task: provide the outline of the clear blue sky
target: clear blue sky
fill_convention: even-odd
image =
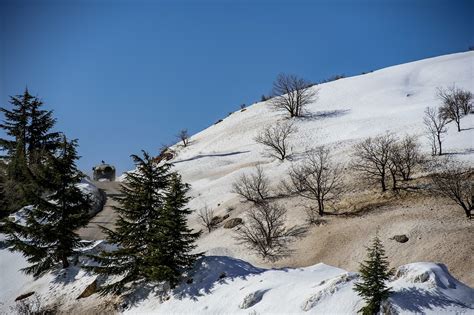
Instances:
[[[27,84],[31,92],[41,97],[49,109],[54,109],[59,128],[70,137],[79,139],[80,167],[87,171],[102,159],[114,164],[122,171],[132,168],[129,155],[143,149],[156,153],[161,143],[171,143],[179,129],[188,128],[191,133],[200,131],[245,103],[252,103],[271,90],[272,81],[279,72],[295,73],[315,82],[335,74],[351,75],[396,64],[465,50],[474,43],[474,1],[381,1],[258,1],[218,0],[170,1],[46,1],[0,0],[0,104],[8,107],[8,96],[21,93]]]

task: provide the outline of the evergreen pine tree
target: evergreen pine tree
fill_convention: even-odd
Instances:
[[[49,152],[53,152],[58,148],[60,137],[60,133],[51,131],[56,123],[56,119],[52,116],[54,112],[42,109],[43,103],[38,98],[34,98],[31,102],[29,108],[29,124],[27,130],[27,146],[28,163],[30,167],[41,165],[42,162]]]
[[[192,264],[197,256],[189,253],[194,247],[193,242],[199,234],[190,232],[186,225],[186,215],[190,213],[186,206],[188,199],[185,194],[187,190],[177,175],[170,172],[170,164],[158,164],[144,151],[143,158],[136,155],[131,155],[136,165],[136,171],[127,173],[122,188],[123,197],[116,198],[120,206],[115,208],[119,215],[115,231],[106,229],[109,242],[118,245],[117,250],[110,252],[104,251],[98,256],[93,257],[100,265],[89,268],[99,274],[106,275],[120,275],[122,279],[105,286],[100,290],[104,293],[113,292],[117,293],[125,289],[128,283],[142,281],[169,281],[172,285],[176,284],[180,273]]]
[[[19,251],[23,253],[31,265],[22,270],[26,273],[38,277],[61,263],[63,268],[67,268],[69,264],[68,258],[73,254],[73,250],[81,245],[80,239],[75,230],[87,224],[89,217],[89,211],[91,207],[90,201],[76,186],[84,176],[77,168],[75,163],[78,158],[76,151],[77,141],[67,141],[65,136],[56,154],[48,156],[47,163],[52,172],[48,172],[48,178],[42,178],[42,184],[47,183],[48,192],[39,194],[36,190],[27,191],[33,206],[26,216],[25,224],[6,221],[6,228],[8,232],[7,243],[12,251]]]
[[[1,157],[6,159],[7,163],[6,178],[4,187],[9,211],[17,210],[28,203],[24,193],[24,187],[29,181],[27,166],[27,158],[26,154],[27,142],[27,133],[29,118],[29,109],[31,101],[33,98],[26,89],[23,95],[14,96],[10,98],[10,102],[13,108],[9,110],[5,108],[0,108],[0,112],[4,114],[4,121],[0,124],[0,128],[4,130],[6,134],[10,139],[4,138],[0,138],[0,150],[6,152],[6,156]]]
[[[92,256],[100,265],[92,268],[95,273],[106,275],[122,275],[122,279],[102,288],[102,293],[119,292],[129,283],[133,281],[148,280],[151,266],[147,266],[151,252],[151,244],[154,240],[151,232],[156,230],[160,220],[164,203],[165,193],[169,180],[169,164],[157,165],[149,155],[143,151],[143,158],[136,155],[131,156],[136,166],[136,171],[127,173],[121,188],[122,196],[114,198],[120,205],[114,208],[118,215],[115,231],[103,228],[108,236],[108,242],[118,245],[118,249],[112,252],[102,252],[99,256]]]
[[[156,228],[152,233],[153,241],[150,245],[150,251],[151,255],[146,258],[147,273],[152,281],[168,281],[173,288],[178,282],[180,277],[184,270],[191,268],[200,254],[191,254],[191,252],[196,246],[194,243],[199,236],[201,232],[192,232],[187,225],[187,216],[191,213],[190,209],[186,207],[190,199],[187,195],[189,188],[182,182],[179,174],[173,173],[170,178],[169,185],[164,201],[164,205],[160,221]]]
[[[366,305],[358,311],[364,315],[369,315],[376,314],[379,312],[382,302],[388,298],[391,292],[385,283],[393,273],[393,271],[389,269],[389,264],[385,255],[385,251],[383,245],[377,235],[373,240],[372,246],[367,249],[368,257],[364,262],[360,264],[360,273],[362,280],[361,282],[355,284],[354,290],[366,301]]]
[[[0,139],[0,149],[7,153],[5,159],[8,165],[6,175],[5,185],[4,188],[9,211],[15,211],[30,202],[27,200],[26,191],[36,189],[38,194],[43,191],[43,187],[39,186],[34,187],[35,181],[34,177],[40,172],[45,172],[45,160],[47,156],[54,152],[60,141],[60,134],[56,132],[51,131],[57,121],[52,116],[52,111],[47,111],[42,109],[43,104],[38,98],[33,97],[26,88],[24,93],[10,98],[12,109],[0,108],[4,116],[4,121],[0,126],[5,132],[9,138]]]

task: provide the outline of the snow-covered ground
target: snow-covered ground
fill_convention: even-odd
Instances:
[[[198,239],[198,250],[205,251],[208,256],[196,267],[192,285],[183,285],[167,300],[154,291],[129,304],[123,311],[133,313],[253,313],[354,313],[361,307],[361,301],[351,289],[358,275],[320,263],[306,268],[267,269],[257,268],[238,258],[255,263],[255,258],[243,247],[235,244],[231,230],[219,229]],[[323,144],[331,148],[336,158],[343,162],[349,161],[352,145],[363,138],[387,132],[418,135],[425,151],[430,152],[428,143],[423,136],[423,112],[426,106],[439,106],[435,88],[455,85],[474,92],[474,52],[465,52],[428,59],[392,67],[319,85],[313,88],[319,89],[319,100],[308,107],[309,116],[294,120],[299,132],[292,137],[296,162],[304,150]],[[208,205],[219,215],[226,214],[230,206],[239,208],[230,213],[232,217],[246,208],[231,191],[232,184],[242,173],[251,171],[255,165],[260,164],[275,185],[282,179],[291,165],[288,161],[282,163],[265,156],[264,149],[252,140],[263,126],[285,119],[286,115],[272,110],[266,101],[248,107],[245,111],[238,110],[218,123],[191,137],[189,147],[174,146],[177,156],[171,161],[191,186],[193,199],[189,208],[198,209]],[[415,263],[399,267],[398,276],[389,283],[395,291],[391,298],[394,310],[400,313],[474,313],[474,290],[455,280],[442,265],[430,263]],[[18,271],[27,264],[21,255],[0,248],[0,313],[10,313],[14,298],[21,294],[35,290],[48,303],[60,303],[64,309],[73,308],[77,310],[100,299],[95,295],[78,301],[74,300],[94,277],[73,266],[67,273],[51,273],[36,281]],[[474,114],[462,119],[463,132],[458,133],[451,123],[444,142],[444,150],[474,165]],[[190,225],[198,229],[196,215],[190,217]],[[413,228],[421,230],[421,223]]]
[[[294,314],[298,313],[317,314],[355,314],[365,304],[353,290],[353,285],[358,279],[358,273],[352,273],[320,263],[306,268],[259,269],[243,261],[222,256],[210,256],[199,262],[191,285],[184,284],[176,289],[166,301],[160,303],[153,292],[125,312],[132,314],[142,313],[173,314],[185,313],[190,314]],[[413,263],[399,268],[393,280],[388,283],[394,292],[390,299],[392,314],[415,313],[431,314],[452,313],[474,313],[474,290],[462,284],[451,276],[444,265],[429,263]]]

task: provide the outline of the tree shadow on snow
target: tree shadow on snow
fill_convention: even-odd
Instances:
[[[186,162],[190,161],[207,157],[223,157],[237,155],[248,153],[251,151],[237,151],[235,152],[225,153],[205,154],[200,154],[188,159],[173,161],[173,164],[177,164],[179,163]]]
[[[448,298],[448,297],[438,292],[434,292],[412,287],[413,288],[406,288],[392,293],[390,299],[394,301],[404,312],[423,313],[436,307],[437,308],[445,309],[454,306],[459,306],[464,308],[471,309],[470,306],[465,304],[460,301]]]
[[[183,283],[173,290],[172,294],[174,297],[179,299],[188,298],[195,300],[200,296],[210,293],[215,284],[224,284],[230,282],[236,278],[240,278],[244,279],[248,276],[258,274],[266,270],[258,268],[242,260],[224,256],[205,256],[198,260],[192,272],[188,275],[188,279],[192,279],[192,283]]]
[[[311,120],[309,121],[331,118],[335,118],[340,117],[346,115],[350,112],[350,109],[345,109],[341,110],[335,110],[323,111],[319,111],[312,113],[307,113],[300,117],[299,118],[299,119],[304,120]]]

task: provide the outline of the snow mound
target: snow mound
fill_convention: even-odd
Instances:
[[[192,273],[193,284],[183,284],[177,288],[169,299],[157,299],[152,293],[123,312],[133,314],[145,314],[149,313],[160,314],[178,313],[195,314],[251,313],[258,314],[355,314],[362,306],[364,302],[353,290],[354,283],[359,279],[358,273],[349,273],[341,269],[322,264],[304,268],[264,269],[256,268],[243,261],[227,257],[213,256],[201,258]],[[474,312],[474,290],[453,278],[444,265],[432,263],[414,263],[399,267],[393,280],[388,283],[393,291],[387,306],[396,314],[422,313],[427,314],[454,313],[465,313]]]

